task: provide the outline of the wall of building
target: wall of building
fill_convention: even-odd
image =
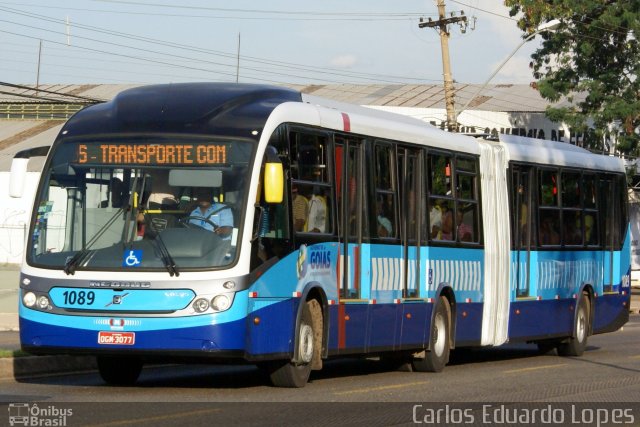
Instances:
[[[465,110],[458,116],[459,130],[462,133],[510,134],[548,140],[563,142],[579,146],[585,146],[585,140],[590,136],[579,132],[575,132],[565,124],[554,122],[548,119],[543,112],[501,112],[470,110]],[[446,113],[444,109],[405,107],[369,106],[371,108],[407,115],[429,123],[444,130],[446,126]],[[611,151],[612,145],[610,142],[605,149],[607,153]]]

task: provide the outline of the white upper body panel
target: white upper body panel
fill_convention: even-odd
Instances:
[[[625,172],[623,160],[617,157],[594,154],[582,148],[566,143],[509,135],[499,135],[500,144],[506,148],[508,156],[508,160],[513,161],[569,167],[602,170],[616,172]]]

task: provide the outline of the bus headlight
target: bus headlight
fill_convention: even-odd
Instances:
[[[37,300],[38,307],[41,309],[47,309],[50,303],[48,298],[45,296],[40,296]]]
[[[219,295],[218,295],[212,299],[211,304],[212,308],[217,311],[223,311],[227,310],[230,306],[231,302],[228,296],[223,294]]]
[[[33,307],[36,303],[36,299],[37,301],[36,295],[32,292],[27,292],[23,297],[23,301],[24,305],[28,307]]]
[[[198,313],[202,313],[206,311],[209,307],[209,303],[206,299],[202,298],[198,298],[193,304],[193,309]]]

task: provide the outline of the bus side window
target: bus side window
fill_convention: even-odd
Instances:
[[[395,165],[394,152],[391,145],[376,144],[375,149],[375,174],[376,208],[376,236],[382,238],[394,238],[397,236],[396,209],[396,199],[395,183],[393,178],[395,175]]]
[[[300,131],[292,131],[289,136],[291,151],[291,173],[292,183],[291,187],[294,231],[308,233],[333,233],[331,216],[332,196],[332,185],[329,179],[328,168],[328,142],[327,135]]]

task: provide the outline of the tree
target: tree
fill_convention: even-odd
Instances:
[[[616,140],[619,153],[640,156],[640,81],[637,76],[640,69],[640,0],[505,0],[505,5],[511,8],[510,16],[519,16],[518,25],[525,33],[525,37],[533,32],[541,24],[558,18],[562,23],[557,30],[542,32],[543,44],[532,56],[531,65],[541,96],[552,102],[557,102],[564,96],[572,104],[568,107],[547,107],[546,115],[552,120],[566,123],[576,130],[592,136],[588,147],[600,149],[606,137]]]

